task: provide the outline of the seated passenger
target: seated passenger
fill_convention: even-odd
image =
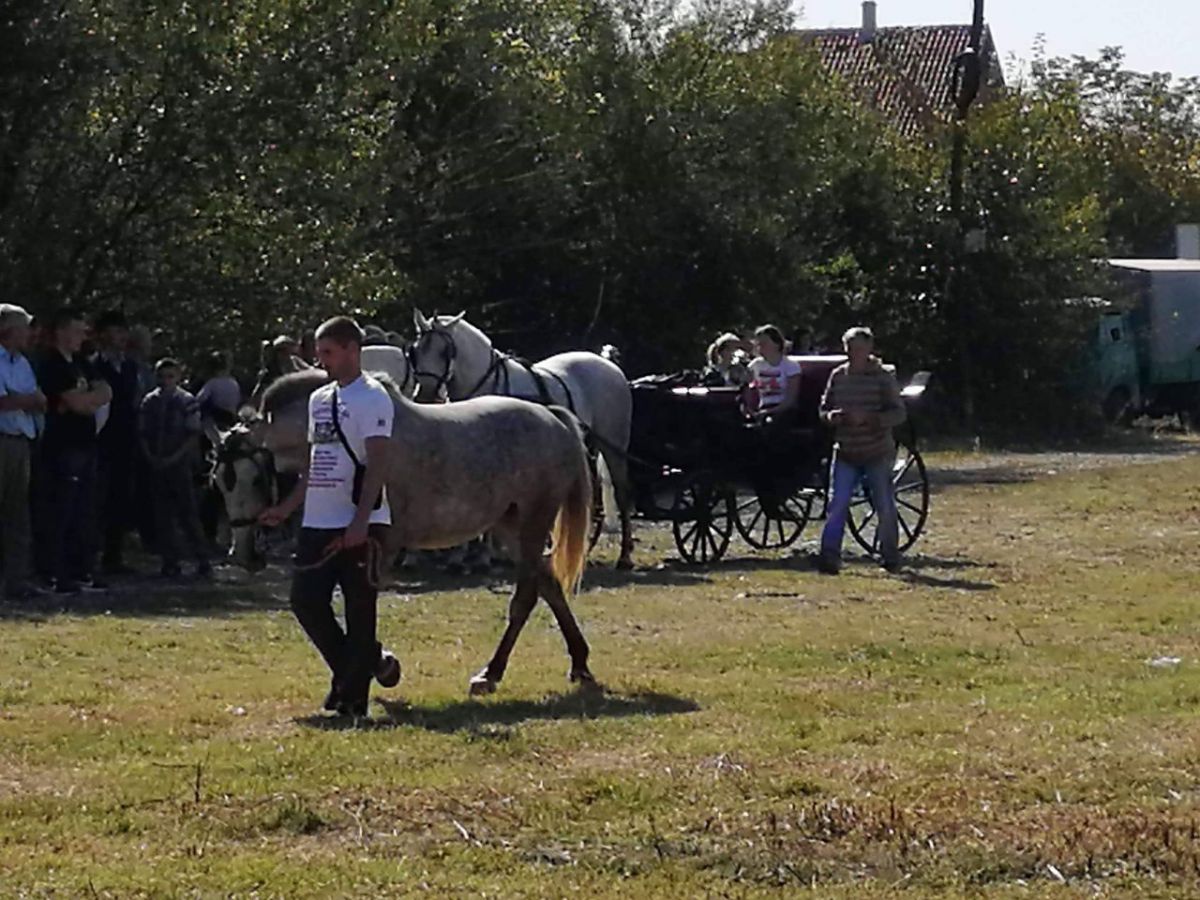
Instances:
[[[777,420],[782,416],[798,409],[801,385],[801,369],[799,363],[785,356],[785,342],[779,329],[772,325],[765,325],[755,330],[754,343],[758,355],[749,365],[749,372],[751,376],[750,389],[758,402],[748,404],[758,418],[771,418]]]
[[[746,354],[742,349],[744,341],[735,333],[725,333],[718,337],[709,347],[707,353],[707,365],[703,373],[702,382],[705,386],[712,387],[728,386],[743,387],[749,383],[750,379],[746,364]]]

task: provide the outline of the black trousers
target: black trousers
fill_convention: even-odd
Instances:
[[[106,566],[119,566],[123,564],[123,547],[125,535],[134,527],[134,512],[137,508],[134,491],[134,464],[138,454],[136,446],[132,441],[102,440],[99,444],[97,493],[98,497],[99,527],[102,549],[102,563]]]
[[[185,552],[199,563],[207,562],[209,555],[208,543],[202,531],[198,515],[195,488],[191,466],[186,462],[168,468],[151,472],[151,484],[157,529],[156,545],[165,566],[176,566]],[[181,546],[180,533],[186,546]]]
[[[324,529],[302,528],[298,537],[290,599],[295,616],[331,670],[335,686],[347,704],[366,706],[370,683],[380,659],[382,648],[376,637],[377,586],[367,544],[338,553],[322,564],[328,544],[343,533],[343,529]],[[341,627],[332,609],[333,589],[340,585],[343,594],[345,630]],[[385,526],[370,526],[370,537],[381,542],[386,532]]]
[[[91,576],[95,552],[95,532],[96,512],[95,491],[97,472],[96,450],[92,447],[58,449],[46,455],[40,475],[44,477],[39,486],[46,493],[42,501],[46,505],[49,521],[47,535],[51,540],[47,562],[50,574],[60,583],[72,583]]]

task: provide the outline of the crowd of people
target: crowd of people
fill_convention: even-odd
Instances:
[[[194,563],[197,577],[210,576],[216,515],[205,515],[198,502],[197,479],[202,469],[202,435],[233,424],[246,397],[225,353],[211,352],[201,376],[185,388],[185,368],[171,356],[153,359],[149,331],[129,324],[120,311],[108,311],[91,320],[67,307],[36,323],[23,307],[0,303],[0,547],[4,597],[22,599],[51,591],[61,594],[106,590],[109,580],[135,574],[125,552],[136,534],[144,550],[159,556],[161,577],[180,578],[185,560]],[[300,343],[282,337],[266,348],[256,390],[283,373],[305,366]]]

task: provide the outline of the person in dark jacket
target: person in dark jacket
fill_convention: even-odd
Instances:
[[[124,544],[127,533],[133,528],[135,504],[134,485],[137,444],[137,410],[141,400],[141,389],[138,364],[127,352],[129,329],[124,314],[119,311],[109,311],[98,317],[94,326],[97,350],[90,361],[93,373],[109,385],[113,396],[98,435],[98,515],[102,550],[101,563],[103,572],[108,575],[130,574],[132,570],[124,561]]]

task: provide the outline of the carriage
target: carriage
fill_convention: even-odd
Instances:
[[[670,522],[678,551],[686,562],[702,564],[719,560],[726,552],[735,532],[755,550],[778,550],[794,545],[811,519],[825,516],[833,435],[819,420],[819,402],[831,371],[846,360],[843,356],[794,357],[802,365],[800,413],[785,429],[750,422],[743,413],[738,388],[697,386],[685,377],[649,377],[633,382],[633,419],[629,458],[636,510],[646,520]],[[897,433],[897,455],[893,472],[902,552],[912,546],[922,533],[929,509],[929,486],[912,421],[911,406],[923,393],[929,373],[919,373],[901,392],[911,414]],[[852,503],[848,526],[855,540],[869,553],[877,550],[874,506],[864,485],[860,485]]]

